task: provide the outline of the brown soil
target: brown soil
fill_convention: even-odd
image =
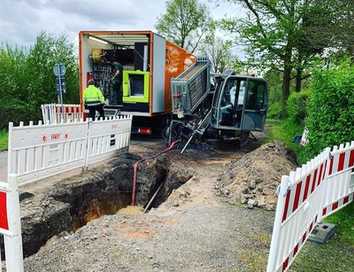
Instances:
[[[295,169],[296,165],[291,160],[287,151],[284,146],[277,142],[265,144],[244,156],[239,160],[232,161],[226,168],[224,172],[220,177],[218,187],[221,193],[226,197],[228,202],[235,204],[246,204],[249,208],[258,207],[264,208],[267,210],[275,210],[277,198],[276,195],[276,190],[281,180],[282,175],[288,175],[290,171]]]

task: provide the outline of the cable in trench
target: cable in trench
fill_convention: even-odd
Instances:
[[[139,164],[145,161],[154,159],[165,153],[166,153],[172,150],[179,141],[174,141],[165,149],[158,153],[150,157],[143,158],[134,163],[133,168],[132,187],[131,206],[136,206],[136,189],[137,179],[137,175]]]

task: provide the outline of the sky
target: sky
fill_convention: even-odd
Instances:
[[[60,0],[0,0],[0,43],[7,43],[11,45],[24,46],[29,46],[34,42],[36,37],[42,30],[52,34],[65,34],[72,41],[76,43],[79,31],[84,30],[133,30],[137,29],[142,30],[153,30],[157,19],[165,11],[165,0]],[[241,8],[234,5],[230,5],[221,0],[199,0],[209,6],[211,14],[214,18],[219,19],[225,16],[241,16],[245,13]]]

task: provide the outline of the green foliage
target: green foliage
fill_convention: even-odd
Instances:
[[[267,134],[266,141],[271,141],[276,140],[284,143],[287,148],[296,154],[299,165],[304,162],[303,149],[299,144],[293,142],[294,136],[302,134],[303,130],[303,126],[300,125],[293,122],[291,122],[287,119],[279,120],[272,120],[268,119],[266,125],[266,130]]]
[[[304,120],[305,120],[306,114],[307,103],[309,95],[309,91],[304,91],[300,92],[294,92],[290,95],[288,100],[287,107],[288,118],[290,122],[293,122],[297,124],[303,124]]]
[[[169,0],[167,3],[167,8],[165,13],[158,20],[156,27],[159,33],[176,43],[176,44],[193,52],[196,50],[209,24],[209,13],[206,5],[201,4],[198,0]]]
[[[267,117],[271,119],[277,119],[277,120],[282,118],[283,116],[283,104],[280,102],[274,102],[270,104],[267,114]]]
[[[308,160],[325,148],[354,140],[354,97],[353,93],[354,87],[354,65],[348,61],[344,61],[338,65],[335,65],[327,69],[319,69],[314,74],[308,108],[308,116],[306,125],[309,130],[309,143],[305,149]]]
[[[8,139],[8,132],[7,134],[6,130],[0,130],[0,151],[6,150],[7,149]]]
[[[67,71],[65,76],[67,93],[64,96],[65,103],[77,103],[79,100],[79,90],[78,69],[75,55],[73,45],[68,42],[65,37],[55,38],[45,33],[41,33],[38,37],[36,42],[32,48],[12,48],[8,47],[0,48],[0,101],[1,105],[0,114],[0,128],[7,127],[8,122],[12,121],[16,122],[21,121],[37,120],[41,119],[40,110],[40,105],[46,103],[51,103],[56,102],[55,83],[55,78],[53,74],[53,66],[57,63],[64,63]]]
[[[221,20],[224,28],[234,34],[242,43],[247,44],[247,56],[254,66],[263,69],[275,69],[282,72],[282,103],[286,104],[290,91],[291,81],[295,71],[298,92],[300,91],[302,81],[310,75],[311,68],[318,57],[327,48],[345,49],[354,53],[353,40],[353,22],[354,2],[349,0],[319,0],[303,1],[285,0],[281,1],[267,0],[224,0],[231,3],[241,4],[247,12],[247,16],[240,18],[228,18]]]
[[[270,69],[265,73],[264,78],[267,80],[269,88],[269,103],[271,104],[276,102],[280,102],[282,98],[282,92],[281,88],[282,88],[281,84],[282,76],[281,72],[277,71],[273,69]]]

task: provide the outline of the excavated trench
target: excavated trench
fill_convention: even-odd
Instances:
[[[132,154],[128,154],[123,157],[118,158],[113,162],[82,175],[64,180],[47,191],[38,193],[24,192],[20,193],[23,248],[25,257],[33,255],[52,237],[61,233],[76,231],[89,222],[104,215],[114,214],[131,203],[132,179],[132,165],[141,158]],[[158,188],[160,189],[151,203],[151,207],[156,207],[166,200],[172,191],[186,182],[192,175],[185,170],[176,168],[165,155],[157,159],[142,163],[139,168],[137,182],[137,206],[145,207]],[[3,249],[3,241],[0,245]]]

